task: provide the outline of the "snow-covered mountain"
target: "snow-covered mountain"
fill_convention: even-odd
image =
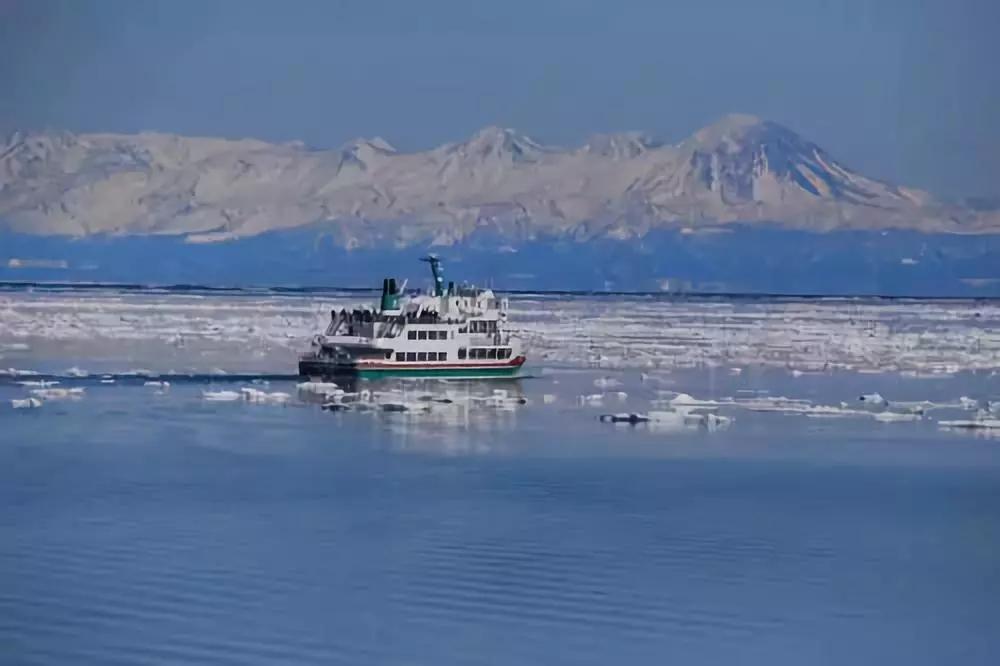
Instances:
[[[415,153],[398,152],[384,139],[358,139],[336,150],[312,150],[298,143],[273,144],[255,140],[228,140],[143,133],[138,135],[45,133],[13,134],[0,149],[0,229],[39,234],[186,234],[192,242],[218,241],[325,221],[342,247],[407,246],[418,242],[449,245],[484,229],[514,240],[550,237],[575,239],[640,237],[654,229],[759,221],[810,230],[890,228],[974,233],[1000,231],[1000,214],[937,201],[926,192],[890,185],[852,172],[819,147],[778,124],[736,114],[704,128],[679,144],[665,145],[637,132],[593,137],[583,147],[567,149],[546,146],[511,129],[487,127],[465,141]]]

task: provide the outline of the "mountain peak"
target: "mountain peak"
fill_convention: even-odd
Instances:
[[[394,153],[398,152],[393,145],[381,136],[376,136],[369,140],[368,143],[377,149],[387,153]]]
[[[530,137],[510,128],[504,128],[497,126],[487,126],[477,132],[466,142],[460,146],[467,154],[484,158],[491,157],[508,158],[514,161],[521,161],[530,162],[534,161],[544,153],[549,152],[547,148]]]
[[[712,145],[739,144],[749,139],[760,138],[764,133],[775,132],[787,135],[794,135],[792,131],[777,124],[749,114],[729,114],[715,122],[700,129],[687,141],[707,146]]]
[[[398,152],[390,143],[380,136],[371,138],[359,137],[345,143],[340,150],[349,151],[356,151],[360,149],[368,149],[389,154]]]

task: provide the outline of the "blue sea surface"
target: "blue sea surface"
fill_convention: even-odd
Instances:
[[[136,384],[88,385],[86,399],[48,402],[39,410],[10,410],[5,405],[24,391],[12,383],[0,385],[0,663],[9,664],[812,664],[995,664],[1000,644],[1000,440],[944,432],[923,423],[878,424],[870,420],[818,420],[780,414],[741,412],[730,430],[669,433],[599,423],[596,412],[567,406],[593,376],[555,373],[520,383],[529,404],[453,424],[398,414],[329,413],[300,400],[286,406],[204,402],[204,383],[176,383],[165,393]],[[544,403],[555,376],[562,391],[554,405]],[[295,392],[292,382],[273,381],[267,390]]]

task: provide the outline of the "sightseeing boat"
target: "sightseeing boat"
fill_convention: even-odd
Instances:
[[[363,378],[406,376],[458,378],[508,378],[516,376],[526,360],[521,343],[507,328],[508,302],[506,298],[499,298],[492,290],[450,283],[445,287],[440,258],[432,255],[422,259],[430,264],[434,284],[432,293],[406,295],[404,283],[398,286],[394,278],[384,279],[379,308],[331,311],[331,319],[324,332],[314,337],[311,349],[299,357],[299,374],[313,379],[348,375]]]

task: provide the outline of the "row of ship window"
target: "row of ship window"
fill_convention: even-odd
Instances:
[[[448,332],[439,330],[410,330],[407,337],[411,340],[443,340],[448,339]]]
[[[465,333],[497,333],[497,322],[494,320],[476,320],[469,322],[468,327],[462,327],[458,332]],[[436,330],[409,330],[406,337],[410,340],[443,340],[448,339],[448,331]]]
[[[469,322],[469,332],[474,333],[497,333],[497,320],[474,320]]]
[[[458,359],[463,360],[467,359],[484,360],[497,360],[510,359],[512,352],[510,347],[491,347],[489,348],[474,348],[470,349],[462,348],[458,349]],[[395,361],[400,362],[443,361],[448,361],[447,352],[395,352]]]
[[[447,361],[447,352],[396,352],[395,359],[398,362],[434,361]]]
[[[468,359],[507,359],[511,357],[511,348],[507,347],[490,347],[488,348],[472,348],[468,350]],[[458,355],[460,359],[466,358],[466,348],[459,348]]]

